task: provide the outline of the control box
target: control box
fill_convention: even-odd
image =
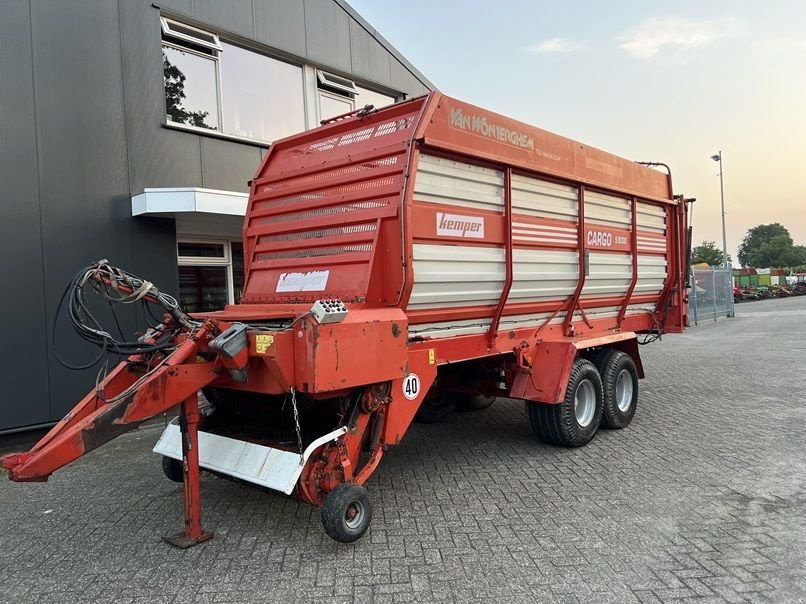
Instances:
[[[340,322],[346,317],[348,310],[342,301],[338,299],[326,299],[322,300],[317,300],[311,308],[311,314],[318,323],[322,324],[335,323]]]

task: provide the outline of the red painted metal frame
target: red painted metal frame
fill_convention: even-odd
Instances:
[[[616,324],[618,328],[620,328],[636,286],[638,279],[638,246],[637,201],[635,197],[631,197],[631,222],[632,226],[631,235],[631,257],[632,275],[630,284],[624,296],[624,301],[618,313]]]
[[[488,333],[489,345],[491,348],[495,341],[501,317],[505,307],[512,286],[514,269],[513,264],[512,217],[512,192],[511,181],[512,171],[510,167],[507,167],[504,172],[504,221],[505,227],[504,231],[505,241],[505,280],[497,306],[492,318]]]
[[[578,306],[584,317],[584,311],[579,303],[580,297],[586,281],[586,246],[587,246],[585,234],[585,185],[581,183],[578,187],[578,212],[577,216],[578,226],[578,260],[579,264],[578,281],[576,288],[574,292],[566,304],[567,308],[563,323],[563,331],[565,335],[569,336],[573,335],[572,323],[575,312]],[[587,318],[585,320],[587,324]]]

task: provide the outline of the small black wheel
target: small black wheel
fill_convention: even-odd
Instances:
[[[429,392],[421,403],[414,420],[420,423],[437,423],[441,421],[456,408],[456,399],[452,394],[445,392]]]
[[[599,356],[595,360],[602,378],[604,397],[602,417],[602,426],[611,429],[622,429],[630,424],[636,411],[638,400],[638,375],[634,360],[627,354],[617,350],[611,350]]]
[[[571,370],[564,400],[557,404],[526,403],[531,426],[537,438],[547,443],[561,446],[576,447],[587,444],[594,436],[600,424],[603,406],[603,390],[601,378],[594,364],[585,359],[580,358],[575,361]]]
[[[495,401],[497,397],[493,396],[477,395],[462,395],[457,404],[457,408],[466,411],[472,411],[483,410],[491,406]]]
[[[372,518],[372,506],[365,488],[354,483],[342,483],[327,495],[321,514],[322,522],[326,534],[336,541],[344,543],[350,543],[356,541],[365,533],[369,526]]]
[[[162,456],[162,468],[164,473],[167,478],[174,482],[180,483],[184,483],[184,475],[182,462],[167,456]]]

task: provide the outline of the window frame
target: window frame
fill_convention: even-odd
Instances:
[[[317,106],[316,106],[318,117],[317,126],[321,125],[321,121],[332,119],[333,116],[326,118],[323,115],[321,100],[323,96],[341,102],[349,101],[352,108],[348,111],[355,111],[355,98],[349,97],[332,92],[328,90],[317,89]],[[341,113],[347,113],[347,111]]]
[[[235,302],[232,243],[242,243],[241,240],[226,238],[210,238],[195,236],[185,236],[178,234],[176,240],[176,255],[178,267],[186,266],[205,267],[225,267],[227,294],[227,304],[232,306]],[[224,257],[198,256],[179,256],[179,247],[180,243],[201,244],[219,244],[223,246],[224,253]]]
[[[219,35],[213,32],[190,25],[163,15],[160,16],[161,28],[164,35],[195,44],[212,50],[223,51]],[[213,38],[213,42],[209,42],[172,29],[170,24],[175,24],[183,28],[205,34]]]
[[[358,94],[355,81],[349,78],[330,73],[320,69],[316,69],[317,82],[317,86],[321,91],[323,85],[327,91],[332,92],[328,89],[334,89],[352,95]]]
[[[203,132],[221,134],[223,133],[222,94],[219,57],[215,54],[206,54],[172,42],[164,39],[161,42],[161,48],[167,46],[176,50],[189,53],[199,57],[208,59],[214,63],[215,78],[216,82],[215,90],[216,98],[216,114],[218,118],[218,129],[209,129],[173,121],[169,117],[167,111],[163,108],[163,112],[165,115],[165,123],[173,127],[184,129],[191,129],[196,132]],[[163,107],[165,104],[165,80],[163,75]]]
[[[350,100],[354,112],[360,97],[360,88],[393,98],[393,104],[406,99],[408,95],[402,92],[389,89],[380,90],[375,83],[363,83],[353,78],[332,73],[301,59],[272,53],[270,49],[259,48],[253,44],[189,24],[185,21],[162,14],[160,18],[162,35],[161,48],[165,46],[213,61],[215,66],[216,86],[216,111],[219,129],[214,130],[172,121],[165,110],[164,77],[163,82],[163,127],[175,130],[266,148],[275,142],[224,132],[223,88],[219,53],[224,52],[223,43],[229,44],[270,59],[296,67],[301,70],[304,127],[305,131],[319,127],[322,117],[320,94],[335,100]],[[190,36],[185,36],[170,29],[171,23],[212,36],[216,42],[215,46]],[[212,51],[208,54],[183,45],[182,41],[208,48]]]

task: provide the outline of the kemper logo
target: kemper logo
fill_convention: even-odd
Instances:
[[[437,211],[436,216],[437,236],[445,236],[477,238],[484,238],[484,217],[479,217],[449,214]]]

